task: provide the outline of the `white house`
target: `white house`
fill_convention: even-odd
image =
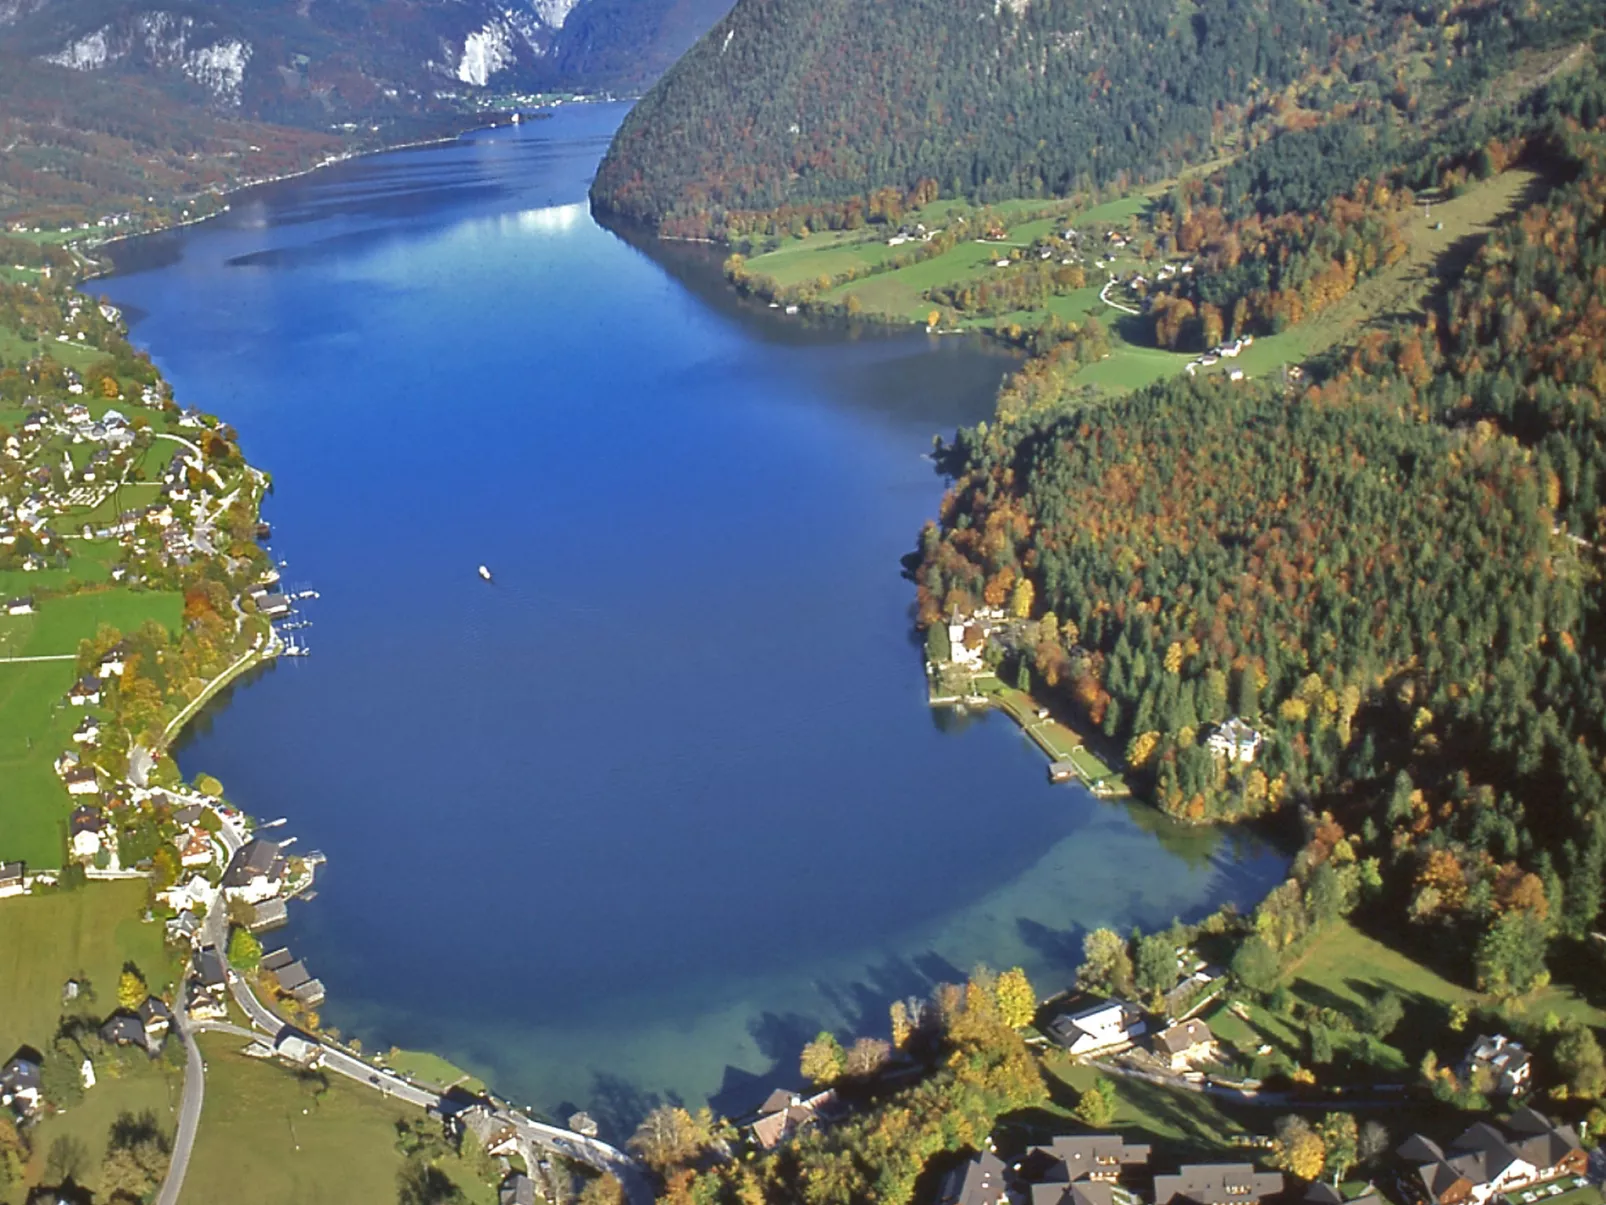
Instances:
[[[100,730],[98,720],[92,716],[86,716],[74,731],[71,738],[75,743],[88,744],[93,744],[98,741]]]
[[[27,888],[27,883],[24,863],[19,861],[0,863],[0,898],[23,894]]]
[[[191,877],[181,884],[175,885],[158,894],[157,898],[178,913],[189,911],[193,913],[197,904],[209,904],[213,896],[213,889],[205,878],[197,875]]]
[[[103,679],[112,676],[121,677],[125,671],[126,665],[124,653],[120,650],[112,650],[102,657],[97,668],[97,675]]]
[[[1217,726],[1207,739],[1206,744],[1212,754],[1248,765],[1254,761],[1263,743],[1263,735],[1239,717],[1234,717]]]
[[[75,684],[71,689],[68,696],[69,702],[75,706],[81,706],[99,703],[101,698],[101,689],[99,681],[94,678],[86,677]]]
[[[22,616],[34,613],[34,605],[32,597],[20,597],[9,601],[6,605],[7,614],[13,616]]]
[[[1507,1097],[1525,1089],[1531,1083],[1532,1061],[1529,1052],[1521,1045],[1502,1034],[1479,1036],[1469,1048],[1460,1069],[1463,1080],[1470,1080],[1479,1070],[1486,1070],[1492,1079],[1494,1092]]]
[[[94,768],[81,766],[68,771],[63,777],[68,793],[74,796],[99,795],[100,791],[98,776]]]
[[[105,822],[100,812],[93,808],[81,806],[75,809],[70,820],[70,846],[73,856],[85,860],[92,859],[103,849]]]
[[[1073,1014],[1063,1015],[1050,1022],[1048,1029],[1052,1037],[1074,1055],[1083,1055],[1129,1045],[1146,1032],[1147,1027],[1141,1012],[1132,1005],[1119,1001],[1111,1001]]]

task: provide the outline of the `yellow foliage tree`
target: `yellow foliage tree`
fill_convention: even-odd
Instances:
[[[1017,618],[1024,619],[1029,617],[1035,600],[1035,589],[1029,578],[1021,577],[1015,584],[1012,592],[1010,604],[1011,613]]]
[[[128,966],[120,975],[117,994],[119,1008],[132,1011],[145,1001],[149,994],[146,982],[136,967]]]
[[[996,991],[999,1014],[1006,1025],[1017,1028],[1030,1024],[1036,1012],[1037,1002],[1035,992],[1022,968],[1016,967],[1003,972],[998,978]]]
[[[1126,753],[1126,759],[1129,766],[1134,769],[1140,768],[1150,760],[1158,744],[1160,737],[1159,732],[1149,731],[1134,736],[1128,746]]]

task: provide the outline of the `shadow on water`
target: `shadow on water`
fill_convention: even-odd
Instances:
[[[249,687],[280,668],[277,659],[259,663],[231,682],[205,703],[201,708],[185,725],[169,750],[170,755],[178,756],[192,740],[210,733],[215,723],[231,705],[237,692]]]

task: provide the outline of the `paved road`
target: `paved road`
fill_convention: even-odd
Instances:
[[[0,657],[0,663],[23,663],[46,662],[73,661],[77,659],[77,654],[69,654]]]
[[[181,1006],[174,1014],[174,1028],[186,1051],[186,1066],[177,1129],[167,1174],[155,1199],[155,1205],[177,1205],[190,1158],[201,1115],[204,1095],[204,1073],[201,1055],[193,1033],[184,1019],[184,1010]]]

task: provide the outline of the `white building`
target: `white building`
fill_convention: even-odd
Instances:
[[[1248,765],[1254,761],[1263,743],[1263,735],[1239,717],[1233,717],[1216,728],[1207,738],[1206,745],[1213,755]]]

